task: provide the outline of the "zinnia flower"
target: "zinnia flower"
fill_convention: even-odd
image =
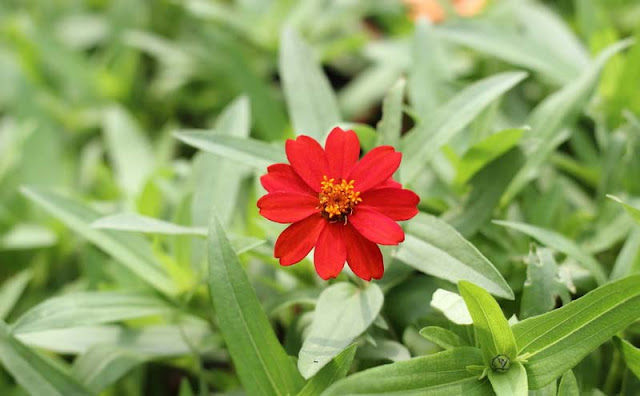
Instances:
[[[444,20],[446,16],[444,10],[438,1],[439,0],[404,0],[404,3],[410,7],[410,17],[415,20],[423,16],[433,22],[440,22]],[[453,8],[457,14],[463,17],[471,17],[481,12],[486,4],[486,0],[453,0],[452,3]]]
[[[324,148],[313,138],[303,135],[294,140],[286,140],[286,153],[290,164],[275,164],[268,167],[268,174],[261,176],[261,183],[268,193],[257,201],[261,216],[279,223],[293,223],[281,233],[275,244],[274,255],[284,267],[303,260],[315,245],[314,260],[316,272],[325,280],[339,275],[346,261],[355,274],[364,280],[381,279],[384,269],[382,255],[377,245],[396,245],[404,240],[404,231],[395,221],[407,220],[416,215],[419,198],[414,192],[401,188],[401,184],[391,179],[400,164],[401,154],[389,146],[380,146],[370,150],[359,162],[360,144],[356,134],[352,130],[344,131],[336,126],[329,135]]]

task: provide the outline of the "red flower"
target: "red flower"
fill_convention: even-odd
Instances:
[[[401,153],[397,152],[390,146],[375,147],[359,161],[360,144],[356,134],[352,130],[344,131],[336,126],[329,135],[324,148],[314,139],[304,135],[286,142],[286,153],[290,164],[275,164],[268,167],[268,174],[261,176],[261,183],[268,193],[257,201],[261,216],[279,223],[293,223],[283,231],[276,241],[274,255],[284,267],[303,260],[315,245],[314,260],[316,272],[325,280],[339,275],[346,261],[355,274],[364,280],[381,279],[384,270],[382,256],[377,244],[396,245],[404,240],[404,232],[396,221],[407,220],[416,215],[419,198],[414,192],[404,189],[391,178],[401,162]]]

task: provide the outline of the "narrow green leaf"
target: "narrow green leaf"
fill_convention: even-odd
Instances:
[[[74,362],[71,372],[75,378],[94,393],[98,394],[117,381],[128,372],[135,367],[145,362],[148,359],[142,355],[106,344],[100,344],[91,348],[85,353],[79,356]]]
[[[12,310],[30,281],[33,275],[31,269],[26,269],[6,280],[0,287],[0,320],[4,320]]]
[[[640,208],[637,208],[624,202],[624,201],[617,197],[612,195],[607,195],[607,198],[609,198],[621,204],[627,213],[639,224],[640,224]]]
[[[456,293],[441,289],[437,289],[433,294],[430,305],[439,310],[450,320],[454,323],[462,325],[467,325],[473,323],[471,316],[463,298]]]
[[[521,321],[512,327],[520,353],[527,356],[528,361],[525,365],[528,374],[529,384],[532,389],[539,389],[559,377],[567,370],[573,367],[587,355],[607,340],[640,317],[640,276],[630,276],[601,286],[567,305],[551,312]]]
[[[296,393],[302,387],[302,381],[292,361],[281,346],[239,261],[229,242],[221,225],[214,215],[211,221],[208,240],[209,250],[209,286],[220,329],[238,373],[240,379],[247,393],[254,395],[283,395]]]
[[[514,128],[512,129],[506,129],[495,133],[475,144],[467,151],[456,165],[458,171],[455,180],[456,184],[464,184],[477,172],[485,166],[508,151],[516,145],[524,133],[525,129],[521,128]]]
[[[315,60],[314,53],[307,43],[302,40],[295,31],[290,28],[285,28],[282,33],[280,46],[279,69],[289,113],[295,133],[309,135],[319,141],[323,141],[324,137],[332,128],[340,123],[341,119],[335,95],[328,80]]]
[[[522,294],[519,319],[521,320],[548,312],[554,309],[556,304],[556,298],[560,297],[564,305],[569,303],[571,299],[566,284],[559,278],[558,267],[552,253],[549,249],[532,247],[527,260],[527,279],[524,284]]]
[[[627,341],[620,338],[616,336],[613,340],[615,344],[620,351],[627,367],[636,377],[640,378],[640,348],[636,347]]]
[[[6,369],[24,389],[33,395],[62,396],[78,396],[89,395],[92,394],[68,374],[64,372],[24,345],[13,337],[4,323],[0,321],[0,361]]]
[[[29,224],[18,224],[9,230],[0,237],[0,251],[7,250],[25,250],[43,248],[53,246],[57,241],[56,235],[50,230],[41,226]]]
[[[528,391],[527,374],[523,365],[519,362],[513,362],[510,368],[505,372],[498,372],[491,370],[489,371],[488,376],[493,389],[497,396],[528,396]]]
[[[213,134],[200,131],[185,130],[173,133],[175,137],[185,143],[202,150],[220,155],[220,156],[237,161],[261,170],[272,164],[286,162],[286,156],[282,147],[257,140],[248,138],[240,138],[219,134]]]
[[[433,216],[421,213],[408,223],[405,242],[400,245],[396,253],[398,259],[425,273],[456,283],[461,280],[467,280],[475,283],[483,287],[494,295],[510,299],[515,298],[512,291],[500,273],[487,258],[482,255],[476,248],[456,231],[453,227]]]
[[[357,346],[354,344],[344,350],[338,355],[328,364],[324,367],[312,378],[307,383],[298,394],[297,396],[319,396],[328,387],[335,382],[343,378],[347,375],[356,352]]]
[[[377,123],[378,141],[378,145],[389,145],[397,147],[401,135],[403,110],[403,104],[406,81],[403,77],[392,86],[383,101],[382,114],[382,119]]]
[[[504,203],[511,201],[531,179],[535,177],[539,171],[546,163],[549,156],[565,139],[561,137],[568,121],[577,116],[582,110],[597,82],[600,71],[612,56],[631,45],[632,41],[626,40],[612,45],[600,53],[598,57],[572,82],[550,96],[538,105],[529,118],[530,131],[522,142],[522,146],[527,154],[528,160],[515,177],[502,199]]]
[[[24,187],[20,190],[24,195],[69,227],[79,235],[88,240],[104,251],[130,270],[141,279],[164,293],[173,294],[176,289],[168,273],[154,260],[150,245],[143,238],[133,235],[124,235],[111,231],[99,230],[91,227],[91,223],[101,216],[92,209],[55,193],[30,187]]]
[[[419,333],[420,335],[444,349],[452,349],[463,346],[468,346],[457,334],[451,331],[441,327],[435,326],[429,326],[421,329]]]
[[[496,357],[502,356],[506,356],[512,365],[516,358],[518,351],[515,339],[507,321],[500,307],[493,297],[482,288],[466,281],[461,281],[459,284],[460,293],[464,300],[468,308],[473,320],[473,325],[476,332],[476,337],[480,345],[485,363],[485,365],[499,371],[503,369],[501,362],[495,360]]]
[[[640,273],[640,226],[634,226],[618,255],[611,273],[610,279],[613,280],[619,279],[629,275]]]
[[[91,325],[113,322],[140,317],[170,314],[175,309],[159,298],[144,293],[115,291],[113,292],[81,292],[50,298],[32,308],[21,316],[12,326],[12,331],[16,334],[63,328]]]
[[[602,284],[606,282],[607,277],[600,263],[594,257],[587,253],[574,242],[566,237],[556,232],[528,224],[516,222],[502,221],[497,220],[493,223],[511,228],[524,233],[535,239],[541,243],[573,258],[582,266],[590,272],[598,284]]]
[[[144,134],[136,125],[134,121],[124,108],[115,106],[107,109],[104,115],[104,130],[108,153],[113,164],[118,182],[123,191],[130,195],[136,195],[141,189],[147,178],[151,174],[154,164],[153,154],[150,143]]]
[[[469,86],[445,104],[437,109],[433,117],[421,123],[402,140],[401,148],[405,156],[401,172],[403,180],[410,181],[414,178],[442,147],[448,143],[454,136],[460,132],[488,106],[495,100],[526,77],[526,73],[520,72],[510,72],[491,76]]]
[[[326,391],[322,396],[379,395],[451,395],[488,396],[493,394],[488,381],[478,379],[478,376],[467,371],[466,366],[481,365],[482,361],[481,353],[477,348],[467,347],[461,347],[450,350],[401,362],[389,364],[362,371],[337,382]]]
[[[360,289],[349,283],[338,283],[327,288],[321,293],[314,312],[313,321],[299,353],[298,368],[304,378],[310,378],[342,351],[370,326],[382,308],[384,297],[382,292],[376,284],[371,283],[365,289]]]
[[[580,390],[575,376],[572,370],[567,370],[562,376],[560,383],[558,387],[558,391],[557,396],[580,396]]]

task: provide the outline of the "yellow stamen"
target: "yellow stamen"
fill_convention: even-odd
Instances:
[[[338,183],[335,183],[336,179],[333,178],[329,179],[325,174],[321,183],[321,190],[319,194],[319,204],[318,208],[322,208],[322,214],[330,220],[336,221],[344,221],[346,224],[346,217],[352,213],[355,206],[362,201],[359,191],[354,191],[354,180],[347,181],[343,179]]]

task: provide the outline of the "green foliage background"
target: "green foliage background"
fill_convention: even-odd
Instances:
[[[195,394],[300,395],[392,394],[563,395],[640,395],[640,4],[634,0],[492,1],[481,14],[468,20],[451,15],[442,25],[408,19],[404,4],[395,1],[263,0],[209,1],[7,0],[0,2],[0,395],[191,395]],[[336,124],[357,131],[364,150],[384,143],[404,152],[398,179],[421,196],[421,214],[403,225],[407,236],[402,246],[385,249],[385,278],[366,285],[346,271],[335,281],[321,282],[308,259],[293,267],[280,267],[272,256],[274,240],[283,228],[258,216],[255,201],[264,193],[257,180],[268,164],[284,161],[284,140],[303,133],[319,140]]]

